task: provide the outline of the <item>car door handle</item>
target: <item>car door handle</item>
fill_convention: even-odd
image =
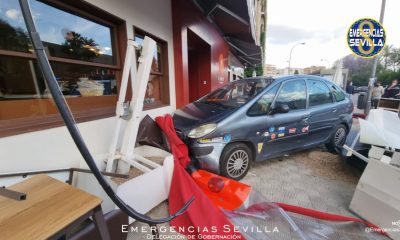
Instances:
[[[333,112],[337,112],[337,109],[335,108],[331,111]]]

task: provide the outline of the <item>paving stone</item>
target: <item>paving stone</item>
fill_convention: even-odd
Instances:
[[[352,197],[357,183],[357,181],[346,181],[355,177],[342,179],[340,178],[333,180],[325,177],[336,173],[319,175],[314,172],[311,165],[305,164],[301,161],[297,161],[298,158],[303,158],[308,155],[311,151],[306,151],[290,155],[289,157],[282,158],[282,161],[275,159],[262,162],[254,163],[248,175],[241,181],[252,186],[263,195],[264,199],[274,202],[281,202],[321,211],[325,211],[336,214],[340,214],[350,216],[354,216],[348,209]],[[299,239],[294,231],[289,228],[285,231],[281,230],[289,226],[282,226],[279,233],[270,235],[271,239],[280,240]],[[166,216],[168,213],[166,202],[151,211],[149,215],[154,216]],[[128,240],[144,239],[144,234],[130,233],[128,236]],[[336,169],[330,169],[328,164],[326,171],[333,171]],[[351,174],[354,173],[350,171],[345,174]],[[135,226],[141,223],[134,223]],[[341,239],[339,235],[337,239]]]

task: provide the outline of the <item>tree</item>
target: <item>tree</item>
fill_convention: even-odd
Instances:
[[[380,57],[380,63],[381,61],[383,67],[382,70],[378,72],[378,80],[379,80],[385,85],[389,84],[393,79],[400,79],[400,48],[397,48],[392,45],[386,47]]]
[[[383,85],[389,84],[393,79],[400,79],[400,48],[397,48],[392,45],[385,48],[379,57],[377,68],[377,79],[383,83]],[[349,69],[349,81],[353,82],[354,85],[358,86],[362,85],[366,86],[372,74],[373,59],[362,58],[352,55],[348,55],[343,58],[343,67]]]
[[[392,52],[391,54],[393,47],[393,45],[388,45],[390,46],[385,47],[382,54],[380,58],[380,60],[383,65],[385,70],[390,66],[391,62],[391,56]]]
[[[244,72],[244,76],[247,77],[251,77],[253,76],[253,72],[255,69],[256,73],[256,76],[262,76],[263,74],[263,69],[261,65],[257,66],[249,66],[245,67]]]
[[[62,44],[64,52],[68,54],[73,55],[77,58],[82,59],[89,60],[100,56],[100,50],[97,43],[91,38],[84,37],[79,33],[72,31],[71,31],[66,34],[65,38],[65,42]]]
[[[0,32],[2,36],[0,39],[0,49],[12,50],[17,51],[28,52],[29,50],[30,42],[29,38],[22,28],[15,28],[12,26],[7,22],[1,19],[0,20]]]
[[[343,67],[349,69],[349,82],[353,82],[353,85],[358,86],[367,86],[370,78],[372,74],[372,71],[373,59],[371,59],[361,58],[354,55],[348,55],[343,58]],[[377,67],[377,73],[379,73],[383,68],[382,64],[379,63]]]

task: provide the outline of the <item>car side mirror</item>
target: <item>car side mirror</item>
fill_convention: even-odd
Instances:
[[[271,114],[281,113],[285,113],[289,112],[290,109],[288,105],[286,104],[280,104],[276,106],[272,109],[271,108],[270,114],[273,115]]]

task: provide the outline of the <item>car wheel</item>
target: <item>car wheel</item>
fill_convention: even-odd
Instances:
[[[334,152],[338,150],[338,146],[340,149],[345,143],[348,133],[346,126],[342,124],[339,124],[335,129],[333,132],[329,141],[326,145],[329,151]]]
[[[251,151],[249,147],[242,143],[234,143],[226,146],[221,156],[220,163],[220,171],[222,175],[231,179],[235,180],[239,180],[243,178],[247,173],[250,168],[252,157]]]

